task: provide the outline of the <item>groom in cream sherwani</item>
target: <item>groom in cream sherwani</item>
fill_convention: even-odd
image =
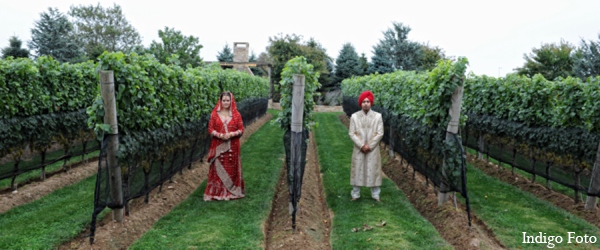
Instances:
[[[371,197],[380,203],[380,188],[382,181],[381,159],[379,145],[384,133],[382,117],[380,113],[371,110],[374,100],[374,96],[372,92],[367,90],[361,93],[358,102],[361,110],[356,112],[351,116],[349,130],[349,134],[354,144],[352,157],[351,170],[351,178],[350,183],[353,187],[351,194],[353,201],[360,198],[360,187],[371,187]]]

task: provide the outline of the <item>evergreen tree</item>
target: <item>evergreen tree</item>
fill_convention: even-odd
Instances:
[[[227,43],[226,43],[222,51],[217,53],[217,60],[220,62],[233,62],[234,55],[233,54],[231,49],[228,45]]]
[[[336,61],[335,78],[335,82],[337,86],[340,83],[345,79],[354,76],[361,76],[364,72],[362,67],[361,60],[352,44],[346,42],[343,46]]]
[[[407,38],[408,34],[411,30],[409,26],[405,26],[401,23],[394,22],[393,27],[384,32],[384,38],[380,40],[378,44],[393,62],[393,66],[395,69],[406,70],[418,70],[422,59],[421,45],[419,43],[410,41]]]
[[[369,65],[369,71],[368,73],[370,74],[378,72],[379,74],[383,74],[387,73],[392,72],[395,70],[393,66],[393,62],[390,56],[381,45],[376,45],[373,49],[373,55],[371,58],[371,62]]]
[[[361,75],[364,75],[369,74],[369,66],[368,59],[366,57],[365,53],[361,53],[360,62],[360,66],[362,71]]]
[[[330,57],[327,61],[327,68],[330,73],[331,71],[331,74],[334,74],[335,70],[335,65],[332,59]]]
[[[73,26],[69,21],[66,16],[61,13],[55,8],[49,8],[47,12],[42,12],[40,20],[35,22],[35,28],[31,29],[32,35],[32,40],[28,42],[29,48],[35,52],[36,56],[48,55],[61,62],[77,62],[85,60],[81,48],[74,37],[74,30]]]
[[[574,56],[574,63],[573,67],[574,75],[584,80],[588,77],[593,76],[600,76],[600,41],[594,41],[590,40],[589,43],[582,39],[580,48],[576,52]],[[600,38],[600,33],[598,36],[600,40]]]
[[[338,88],[341,86],[339,85],[336,86],[333,84],[334,80],[335,68],[336,68],[335,64],[332,58],[328,58],[326,67],[328,72],[331,72],[328,74],[327,75],[329,79],[330,85],[333,88]]]
[[[29,57],[29,50],[22,48],[21,49],[22,42],[18,37],[14,36],[11,36],[9,40],[9,47],[3,48],[2,51],[2,58],[6,58],[10,56],[14,58],[25,58]]]

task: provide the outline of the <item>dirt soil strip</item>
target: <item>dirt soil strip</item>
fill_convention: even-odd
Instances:
[[[54,191],[79,182],[88,177],[97,173],[98,163],[98,157],[92,157],[94,158],[87,159],[83,162],[79,162],[66,167],[66,169],[71,169],[66,171],[60,169],[51,173],[48,173],[45,181],[41,181],[40,177],[22,184],[23,186],[14,191],[13,192],[10,188],[0,191],[0,213],[3,213],[15,207],[23,205],[41,198]]]
[[[162,217],[167,214],[176,206],[184,200],[190,195],[206,180],[209,166],[204,159],[202,162],[194,162],[191,169],[184,168],[183,174],[177,174],[173,176],[172,182],[165,182],[161,193],[158,188],[150,191],[148,204],[143,202],[144,197],[130,201],[130,212],[129,216],[125,216],[122,223],[117,222],[112,220],[112,214],[107,214],[98,224],[96,230],[94,244],[90,245],[89,240],[90,228],[87,229],[74,239],[61,245],[59,249],[126,249],[139,238],[157,222]],[[242,144],[265,123],[272,119],[273,115],[268,113],[250,125],[246,127],[243,135],[240,140]]]
[[[287,182],[287,174],[286,167],[284,162],[273,200],[273,202],[265,230],[265,235],[266,249],[331,249],[330,244],[330,213],[326,203],[325,193],[323,188],[315,141],[312,132],[307,150],[307,159],[302,186],[302,195],[298,206],[299,210],[296,216],[296,230],[292,231],[292,218],[289,212],[289,194]]]
[[[510,170],[492,163],[485,160],[479,160],[475,155],[469,154],[467,156],[468,161],[481,171],[500,180],[532,194],[541,199],[549,202],[555,206],[563,209],[579,217],[600,228],[600,209],[597,208],[593,210],[585,210],[585,204],[581,202],[576,204],[573,198],[564,194],[547,189],[546,187],[537,183],[533,183],[527,178],[517,173],[512,174]]]
[[[438,231],[444,239],[457,249],[506,249],[496,238],[491,230],[471,211],[472,223],[472,227],[469,228],[467,215],[465,206],[459,201],[457,209],[450,201],[438,207],[438,198],[435,190],[430,181],[428,186],[425,177],[417,172],[413,175],[414,170],[412,166],[405,161],[401,161],[401,156],[396,153],[394,159],[389,159],[388,150],[383,147],[381,148],[382,162],[386,162],[382,167],[384,174],[393,181],[404,193],[421,215],[429,221]],[[344,125],[349,126],[350,119],[344,114],[338,116]]]

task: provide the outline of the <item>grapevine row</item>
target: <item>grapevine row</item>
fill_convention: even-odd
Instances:
[[[460,58],[455,62],[444,60],[440,61],[435,69],[430,72],[398,71],[386,74],[376,74],[348,79],[342,81],[342,91],[344,95],[344,110],[348,116],[360,109],[356,99],[363,90],[370,90],[375,94],[374,109],[381,112],[384,120],[385,129],[384,140],[397,152],[420,172],[430,179],[438,186],[443,182],[450,186],[453,191],[460,191],[466,197],[465,180],[460,176],[462,171],[460,145],[454,140],[446,141],[446,129],[450,120],[449,109],[452,104],[452,95],[458,87],[463,85],[466,67],[468,63],[467,58]],[[444,174],[441,167],[445,162],[447,167]]]
[[[233,70],[222,70],[219,65],[205,68],[183,68],[179,66],[162,64],[150,55],[142,55],[104,52],[99,58],[99,69],[113,71],[118,123],[118,138],[119,144],[117,155],[118,165],[109,166],[105,153],[105,144],[101,155],[95,193],[94,210],[92,217],[92,241],[97,215],[106,207],[115,208],[125,204],[126,209],[129,200],[145,195],[147,202],[150,191],[157,187],[162,187],[163,183],[185,167],[190,168],[193,161],[200,159],[206,154],[211,139],[207,131],[208,118],[222,91],[230,91],[234,94],[237,105],[245,124],[261,115],[265,114],[268,104],[269,80]],[[103,123],[105,114],[102,99],[98,92],[97,98],[87,110],[89,116],[88,125],[104,140],[116,135],[103,136],[104,132],[111,132],[109,126]],[[114,200],[109,191],[110,184],[108,168],[120,168],[122,183],[122,201]]]
[[[0,179],[12,177],[14,186],[14,178],[19,174],[36,169],[43,169],[47,165],[60,159],[66,160],[71,157],[86,153],[97,148],[92,146],[86,147],[86,141],[94,141],[94,135],[86,126],[87,115],[85,109],[93,100],[97,92],[98,75],[96,73],[96,65],[91,61],[75,64],[61,63],[48,56],[40,56],[36,61],[25,58],[14,59],[10,57],[0,61],[0,114],[0,158],[9,157],[10,162],[0,165]],[[45,157],[53,144],[60,144],[63,149],[62,155],[52,154],[57,157]],[[35,155],[33,160],[22,162],[22,158],[28,148]],[[81,152],[73,152],[76,144],[82,142],[85,149]]]
[[[570,77],[553,81],[549,81],[539,74],[531,78],[510,74],[505,77],[499,78],[471,75],[467,80],[463,104],[468,117],[463,133],[471,140],[465,140],[468,145],[484,153],[491,154],[502,162],[507,163],[531,173],[534,181],[537,174],[547,179],[547,188],[551,189],[550,180],[574,189],[576,195],[574,199],[579,200],[578,192],[585,191],[590,182],[592,167],[596,160],[596,153],[600,137],[600,78],[589,78],[585,81]]]

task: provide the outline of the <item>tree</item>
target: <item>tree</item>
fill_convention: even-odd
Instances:
[[[365,53],[361,53],[360,60],[360,67],[362,71],[362,74],[360,75],[364,75],[369,74],[369,63],[367,58],[366,57]]]
[[[321,85],[320,91],[328,90],[332,88],[339,88],[339,86],[334,86],[332,79],[331,72],[328,67],[328,62],[332,60],[327,54],[325,48],[317,41],[312,37],[303,45],[301,45],[301,50],[303,54],[309,64],[313,65],[315,71],[319,73],[320,76],[318,80]]]
[[[192,36],[184,36],[181,32],[169,27],[165,27],[164,30],[159,30],[158,34],[161,39],[161,42],[152,41],[152,42],[148,51],[152,54],[162,63],[166,64],[173,63],[182,66],[190,65],[192,67],[197,67],[202,65],[202,59],[200,56],[200,50],[203,46],[199,42],[199,38]],[[176,63],[171,59],[173,55],[177,55],[178,59]]]
[[[600,41],[594,41],[590,40],[589,44],[584,40],[582,39],[580,48],[577,49],[574,55],[574,63],[573,67],[574,75],[584,80],[588,77],[592,76],[596,76],[600,75]],[[600,33],[598,37],[600,40]]]
[[[280,34],[279,36],[269,38],[269,44],[267,47],[267,51],[273,65],[273,69],[271,77],[271,84],[277,86],[281,78],[281,72],[287,61],[297,56],[304,56],[307,60],[307,62],[313,65],[314,72],[319,72],[320,76],[319,81],[322,85],[320,90],[331,88],[330,73],[327,65],[330,58],[326,53],[326,51],[316,40],[312,38],[306,43],[302,43],[302,37],[294,34],[284,36]],[[272,94],[274,101],[278,101],[278,97]]]
[[[228,45],[227,42],[220,53],[219,51],[217,55],[217,60],[220,62],[233,62],[234,55],[233,54],[231,49]]]
[[[381,45],[376,45],[373,49],[373,55],[371,58],[371,62],[369,65],[369,74],[379,72],[377,73],[383,74],[387,73],[392,72],[395,70],[392,58],[390,56]]]
[[[255,76],[265,76],[266,74],[264,71],[257,67],[250,67],[250,68],[252,72]],[[257,62],[258,64],[258,59],[259,59],[254,52],[255,51],[252,51],[249,57],[249,62]]]
[[[269,37],[269,44],[267,47],[267,51],[271,60],[273,64],[273,68],[271,76],[271,90],[274,91],[271,95],[274,102],[278,102],[279,99],[278,90],[279,83],[281,79],[281,73],[284,67],[286,62],[296,56],[302,55],[301,44],[300,46],[301,37],[294,34],[282,36],[281,33],[279,37]]]
[[[443,49],[440,48],[436,46],[434,47],[430,46],[427,42],[427,44],[422,44],[421,46],[422,58],[420,65],[420,69],[423,70],[431,70],[436,67],[438,61],[444,59],[446,59]]]
[[[266,52],[261,52],[258,57],[257,60],[257,62],[262,63],[269,63],[271,62],[271,58],[270,58],[268,53]]]
[[[562,40],[559,45],[553,44],[544,44],[539,48],[533,48],[533,51],[528,55],[524,53],[525,64],[520,68],[516,68],[517,74],[531,77],[537,74],[542,74],[547,80],[553,80],[558,77],[565,77],[573,75],[573,58],[571,55],[574,50],[574,46]]]
[[[48,12],[41,13],[41,19],[35,22],[34,28],[31,31],[32,40],[28,42],[28,47],[35,52],[36,56],[46,55],[51,56],[56,60],[62,62],[79,62],[84,60],[81,48],[74,38],[74,30],[73,26],[65,15],[61,13],[55,8],[48,8]]]
[[[422,56],[421,47],[420,43],[409,41],[407,38],[408,34],[411,30],[409,26],[405,26],[401,23],[393,22],[393,27],[384,32],[383,31],[384,38],[380,40],[376,46],[379,46],[390,59],[391,57],[394,69],[407,70],[416,70],[420,69],[420,64]]]
[[[327,61],[327,70],[332,73],[329,74],[333,74],[335,71],[335,64],[332,58],[328,58]],[[333,79],[331,79],[330,82],[333,82]]]
[[[87,57],[94,60],[102,53],[106,51],[114,52],[119,51],[126,53],[132,52],[137,46],[141,45],[141,37],[133,26],[128,22],[123,14],[120,5],[114,4],[112,8],[104,8],[99,4],[96,6],[91,5],[87,6],[71,6],[69,14],[73,19],[76,37],[80,40],[83,45]]]
[[[14,36],[11,36],[9,40],[9,47],[3,48],[2,51],[2,58],[6,58],[10,56],[14,58],[25,58],[29,57],[29,50],[22,48],[21,49],[22,42],[18,37]]]
[[[335,84],[341,83],[344,79],[349,78],[353,76],[361,76],[364,72],[361,65],[361,60],[352,44],[346,42],[343,46],[336,60],[335,78]]]

